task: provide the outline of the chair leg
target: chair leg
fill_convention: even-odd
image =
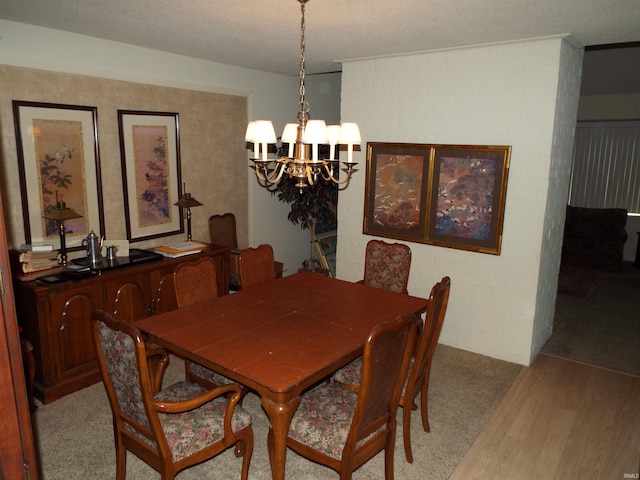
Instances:
[[[241,480],[248,480],[248,474],[253,451],[253,430],[250,428],[248,428],[245,434],[243,439],[236,443],[236,448],[235,452],[237,456],[240,451],[244,459],[243,460],[241,474]]]
[[[403,439],[404,443],[405,455],[408,463],[413,463],[413,460],[411,444],[410,427],[411,417],[411,413],[413,409],[408,405],[405,404],[403,411]],[[412,399],[411,404],[414,403]]]
[[[117,431],[115,437],[116,461],[116,480],[125,480],[126,474],[126,450],[120,437]]]
[[[394,453],[395,435],[391,432],[388,437],[387,444],[385,450],[385,480],[394,480]]]
[[[425,432],[430,432],[430,427],[428,417],[428,383],[429,379],[427,375],[424,381],[421,391],[421,412],[423,428]]]

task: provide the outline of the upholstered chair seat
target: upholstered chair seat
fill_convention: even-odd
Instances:
[[[176,462],[193,455],[212,443],[222,441],[225,435],[224,424],[225,413],[229,402],[225,397],[217,397],[199,408],[181,413],[159,413],[158,416],[170,449],[173,461]],[[184,381],[170,386],[156,394],[154,398],[155,402],[179,402],[189,400],[205,393],[207,389],[196,383]],[[251,426],[251,415],[238,405],[234,410],[231,422],[231,428],[234,433]],[[188,430],[185,425],[189,426]]]
[[[188,367],[189,373],[192,378],[202,379],[214,385],[226,385],[234,383],[231,379],[215,372],[201,365],[196,363],[190,362]]]

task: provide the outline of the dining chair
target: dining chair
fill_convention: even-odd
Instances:
[[[276,275],[274,263],[274,254],[271,245],[267,244],[263,244],[255,248],[246,248],[241,251],[238,258],[238,267],[242,288],[246,288],[269,281],[274,280]]]
[[[183,262],[177,266],[173,274],[174,278],[173,282],[178,308],[182,308],[218,297],[216,266],[214,260],[210,257],[204,257],[193,261]],[[202,385],[207,388],[231,384],[236,382],[199,364],[185,359],[186,379]],[[249,389],[241,386],[240,405]]]
[[[335,383],[324,383],[302,395],[300,404],[292,419],[286,442],[287,446],[299,454],[313,461],[324,465],[338,472],[341,480],[351,479],[353,471],[381,451],[385,450],[385,480],[394,480],[394,452],[396,429],[396,414],[400,393],[406,377],[417,328],[414,315],[400,315],[395,320],[376,325],[365,342],[359,392],[355,393]],[[273,448],[273,433],[270,428],[268,439],[270,454]]]
[[[432,287],[424,323],[418,335],[411,362],[407,381],[398,403],[403,409],[403,432],[405,455],[409,463],[413,463],[410,432],[411,411],[418,409],[415,400],[417,396],[421,392],[421,415],[424,432],[430,432],[428,417],[428,391],[430,372],[433,357],[443,325],[448,303],[451,283],[450,279],[447,275]],[[333,381],[352,391],[358,391],[361,382],[360,377],[362,358],[359,358],[336,372],[333,377]]]
[[[195,260],[184,262],[178,265],[174,271],[173,276],[176,299],[179,307],[183,307],[218,297],[216,265],[214,260],[210,257],[203,257]]]
[[[217,214],[210,216],[208,222],[210,237],[210,243],[216,245],[232,248],[233,249],[238,247],[235,215],[232,213],[227,213],[223,214]]]
[[[112,411],[116,454],[116,480],[124,480],[126,476],[126,461],[128,450],[159,472],[162,480],[174,479],[177,473],[184,469],[207,460],[234,445],[236,456],[243,456],[241,479],[247,480],[253,448],[253,431],[250,415],[239,405],[240,389],[237,385],[227,385],[209,390],[194,382],[183,381],[159,390],[164,372],[153,378],[146,362],[148,354],[140,332],[132,323],[116,320],[111,315],[100,310],[94,310],[91,315],[93,336],[102,377]],[[168,363],[168,354],[165,350],[162,354],[164,364]]]
[[[208,224],[211,244],[218,245],[230,248],[234,250],[238,249],[236,222],[234,213],[225,213],[223,214],[217,214],[209,216]],[[237,291],[241,288],[240,283],[239,274],[232,269],[229,275],[229,289],[233,291]]]
[[[370,240],[367,244],[365,253],[364,278],[358,282],[372,287],[381,288],[398,293],[408,293],[407,288],[410,270],[411,260],[411,249],[406,245],[399,243],[388,243],[381,240]]]

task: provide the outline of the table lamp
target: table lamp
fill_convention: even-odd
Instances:
[[[66,207],[65,202],[58,201],[57,191],[56,193],[56,204],[55,208],[49,208],[42,217],[48,220],[52,220],[58,222],[60,242],[60,255],[61,257],[60,262],[63,266],[67,264],[67,258],[64,221],[70,219],[81,218],[82,216],[70,208]]]
[[[185,209],[186,213],[185,215],[187,220],[187,241],[192,241],[191,222],[191,213],[190,208],[199,206],[203,205],[189,194],[191,193],[184,193],[179,200],[179,201],[174,204],[179,207]]]

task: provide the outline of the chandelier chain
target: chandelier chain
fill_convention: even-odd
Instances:
[[[301,29],[300,52],[300,69],[299,73],[300,77],[300,99],[298,107],[298,118],[300,123],[306,123],[309,110],[309,105],[305,98],[305,29],[306,25],[305,20],[305,4],[307,0],[299,0],[301,5]]]

